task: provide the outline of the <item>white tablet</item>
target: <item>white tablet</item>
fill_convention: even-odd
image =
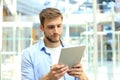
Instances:
[[[85,45],[79,45],[81,46],[76,46],[72,47],[62,48],[59,60],[58,64],[64,64],[69,66],[70,67],[71,67],[75,64],[80,63],[81,60],[85,49]]]

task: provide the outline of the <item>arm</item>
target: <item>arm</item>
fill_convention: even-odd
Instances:
[[[21,71],[22,75],[20,76],[22,76],[22,80],[35,80],[33,68],[33,66],[30,55],[28,51],[24,51],[22,55],[21,66]]]

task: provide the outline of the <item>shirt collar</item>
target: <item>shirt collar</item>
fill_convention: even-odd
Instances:
[[[47,53],[45,46],[44,39],[42,39],[41,41],[40,39],[39,45],[40,51],[44,51],[45,53],[50,55],[50,53]],[[60,39],[62,47],[64,47],[64,45],[62,41]]]
[[[44,39],[40,40],[39,45],[40,50],[43,50],[41,49],[45,48],[44,40],[42,40]]]
[[[45,47],[44,39],[43,38],[40,42],[39,47],[41,51],[43,47]],[[60,40],[62,47],[64,47],[64,43]]]

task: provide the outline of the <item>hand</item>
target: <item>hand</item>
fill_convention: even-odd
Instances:
[[[73,67],[68,69],[68,71],[67,71],[69,75],[74,76],[72,77],[76,77],[80,80],[88,80],[88,79],[83,70],[82,65],[78,64],[74,65],[73,66]]]
[[[62,64],[60,65],[56,64],[52,66],[49,73],[41,79],[39,80],[57,80],[61,78],[63,75],[64,77],[64,75],[67,71],[68,70],[68,66],[66,66]]]

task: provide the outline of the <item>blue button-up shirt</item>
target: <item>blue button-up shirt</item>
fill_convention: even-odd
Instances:
[[[38,80],[50,71],[50,66],[52,65],[52,61],[50,53],[46,50],[45,45],[43,40],[40,41],[34,45],[24,50],[23,50],[22,54],[21,69],[22,76],[22,80]],[[77,78],[70,76],[66,73],[64,77],[64,80],[77,80]]]

